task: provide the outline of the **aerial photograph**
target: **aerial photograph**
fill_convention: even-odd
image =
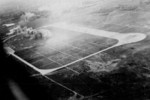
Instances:
[[[4,100],[150,100],[150,0],[0,0],[0,60],[1,64],[0,77],[1,80],[0,85],[0,97]]]

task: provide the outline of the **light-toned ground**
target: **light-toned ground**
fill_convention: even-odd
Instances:
[[[11,54],[22,61],[34,69],[39,72],[43,75],[44,75],[57,70],[68,66],[80,61],[84,60],[90,57],[105,51],[113,48],[119,46],[131,43],[138,42],[146,38],[146,35],[142,33],[133,33],[123,34],[115,32],[110,32],[96,29],[84,27],[84,26],[72,24],[62,23],[57,23],[55,24],[54,24],[47,26],[44,27],[52,27],[64,29],[77,32],[85,33],[99,36],[104,37],[115,39],[119,40],[118,41],[118,43],[112,46],[97,52],[82,58],[77,60],[70,63],[57,68],[45,70],[42,70],[37,68],[31,64],[23,60],[19,57],[13,53]]]

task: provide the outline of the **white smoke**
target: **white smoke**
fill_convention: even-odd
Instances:
[[[31,8],[37,9],[40,11],[48,11],[50,14],[50,16],[49,20],[63,21],[76,22],[84,23],[84,22],[92,24],[99,23],[101,23],[105,20],[106,16],[102,16],[94,12],[99,12],[100,9],[110,9],[117,6],[121,4],[126,5],[139,5],[139,3],[144,1],[146,0],[0,0],[0,7],[7,8],[11,7],[10,6],[16,9],[29,9],[33,10]],[[4,9],[0,9],[0,13],[2,10]],[[31,16],[29,15],[28,15],[26,16]]]

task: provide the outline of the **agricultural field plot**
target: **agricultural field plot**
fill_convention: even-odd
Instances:
[[[98,85],[101,85],[101,82],[96,80],[96,79],[93,78],[89,75],[77,73],[73,71],[66,68],[64,68],[62,69],[57,71],[50,74],[51,75],[45,75],[50,79],[52,79],[62,85],[74,91],[79,94],[83,95],[84,96],[91,96],[96,94],[99,93],[100,89],[101,88],[96,88],[100,86]],[[81,65],[80,67],[82,67]]]
[[[44,40],[30,41],[32,42],[25,40],[27,39],[20,38],[22,39],[19,38],[20,36],[14,38],[16,40],[11,39],[11,43],[9,40],[8,42],[8,46],[9,46],[13,49],[14,49],[16,55],[23,59],[29,63],[33,65],[39,69],[50,69],[57,68],[70,63],[77,60],[87,56],[104,49],[113,45],[117,43],[118,41],[114,39],[107,38],[89,34],[71,31],[55,28],[52,29],[48,27],[49,30],[52,31],[52,37],[49,38]]]
[[[149,48],[143,51],[132,53],[137,49],[144,44],[149,43],[146,39],[142,41],[138,43],[128,44],[126,45],[113,48],[97,54],[75,63],[64,68],[48,74],[46,76],[50,79],[52,79],[66,87],[86,97],[91,97],[96,95],[99,94],[105,95],[105,93],[110,91],[110,87],[114,92],[114,89],[118,93],[122,93],[120,92],[123,90],[119,90],[119,92],[118,91],[118,88],[123,89],[127,82],[127,88],[132,91],[126,91],[130,93],[137,92],[136,91],[135,88],[142,87],[142,88],[143,89],[139,88],[139,91],[144,91],[147,97],[150,94],[146,92],[148,90],[144,89],[145,85],[141,84],[141,79],[144,84],[147,84],[147,80],[143,80],[141,76],[146,75],[143,77],[148,77],[149,79],[149,67],[147,62],[149,62],[149,58],[145,56],[149,54]],[[124,75],[129,76],[126,78],[124,78]],[[125,46],[130,46],[126,49]],[[137,94],[136,93],[133,95],[135,96]],[[135,85],[135,84],[139,84],[140,85]],[[149,87],[149,85],[146,86]],[[135,46],[140,46],[138,47]],[[139,75],[140,77],[137,76]]]
[[[108,87],[102,86],[104,85],[103,81],[102,76],[107,73],[118,69],[117,65],[120,61],[120,59],[113,58],[105,53],[101,53],[94,55],[88,58],[75,63],[64,68],[53,72],[46,75],[48,78],[52,79],[57,82],[63,85],[72,90],[77,92],[77,93],[82,95],[85,96],[91,96],[101,93],[99,92],[104,92],[101,90],[106,90],[104,89]],[[98,87],[100,88],[97,88]]]
[[[85,75],[78,75],[80,74],[66,68],[64,68],[60,70],[55,71],[57,72],[53,72],[49,75],[45,75],[49,78],[52,79],[56,82],[57,82],[66,87],[72,90],[81,95],[88,96],[92,95],[98,92],[93,89],[95,88],[93,88],[89,85],[94,85],[95,80],[94,79],[89,82],[86,81],[86,82],[81,79],[83,78],[87,78],[83,76]],[[92,83],[94,84],[89,84]],[[96,83],[95,84],[96,86]]]

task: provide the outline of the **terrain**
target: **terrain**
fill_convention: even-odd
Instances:
[[[38,79],[40,83],[46,85],[48,90],[53,96],[54,100],[120,100],[150,100],[150,62],[150,56],[149,58],[150,50],[150,34],[149,36],[150,28],[149,20],[150,12],[150,7],[149,2],[143,3],[136,5],[127,5],[123,3],[124,5],[115,6],[111,8],[105,8],[97,10],[97,6],[92,6],[97,3],[97,2],[86,7],[74,9],[69,13],[65,13],[62,17],[55,17],[60,21],[45,21],[50,18],[44,17],[44,21],[37,18],[36,20],[27,22],[28,23],[24,25],[29,25],[35,28],[45,28],[54,34],[52,38],[37,41],[20,38],[20,36],[9,39],[11,40],[5,44],[15,51],[10,54],[14,55],[21,61],[28,65],[30,70],[34,70],[38,72],[30,74]],[[68,24],[61,24],[65,22]],[[139,33],[141,35],[137,38]],[[20,49],[23,47],[28,47],[26,48]],[[121,44],[117,45],[120,42],[121,40]]]

